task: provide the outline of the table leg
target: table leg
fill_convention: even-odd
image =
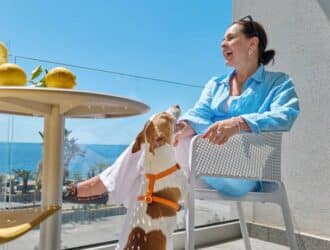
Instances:
[[[60,113],[59,107],[54,105],[51,109],[51,114],[46,116],[44,120],[44,136],[43,157],[42,180],[42,200],[41,202],[42,206],[48,206],[54,204],[62,205],[62,190],[63,168],[63,159],[64,137],[64,118]],[[40,250],[59,250],[61,247],[61,212],[58,212],[46,220],[41,224],[40,235]]]

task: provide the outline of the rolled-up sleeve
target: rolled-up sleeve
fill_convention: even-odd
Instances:
[[[267,97],[269,103],[269,109],[262,112],[246,114],[240,115],[248,124],[253,133],[257,133],[269,131],[286,131],[290,130],[299,113],[299,104],[297,95],[295,91],[294,86],[291,79],[285,79],[285,81],[273,88],[269,93]]]
[[[199,99],[196,103],[193,108],[189,109],[180,119],[181,120],[186,120],[196,133],[199,134],[203,133],[212,123],[212,118],[214,115],[214,113],[211,108],[211,104],[213,97],[213,93],[216,83],[212,78],[205,86]]]

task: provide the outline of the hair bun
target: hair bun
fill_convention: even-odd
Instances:
[[[269,49],[271,50],[265,50],[261,57],[261,64],[262,62],[265,66],[266,65],[272,60],[274,64],[274,62],[275,50]]]

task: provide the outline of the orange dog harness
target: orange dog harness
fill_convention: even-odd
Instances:
[[[160,179],[169,175],[180,169],[180,165],[176,164],[175,165],[157,174],[148,174],[150,173],[145,174],[146,178],[148,178],[149,182],[147,190],[145,195],[141,196],[138,197],[138,200],[142,201],[146,201],[148,205],[149,204],[153,202],[159,203],[172,208],[176,210],[177,212],[180,208],[179,204],[168,199],[153,195],[154,187],[156,180]]]

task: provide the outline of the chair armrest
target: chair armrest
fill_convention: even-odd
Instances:
[[[204,175],[213,176],[262,180],[281,181],[281,146],[282,132],[268,132],[266,133],[256,134],[248,133],[238,134],[232,137],[223,145],[216,145],[203,138],[199,135],[193,138],[190,148],[190,161],[191,167],[196,176]]]

